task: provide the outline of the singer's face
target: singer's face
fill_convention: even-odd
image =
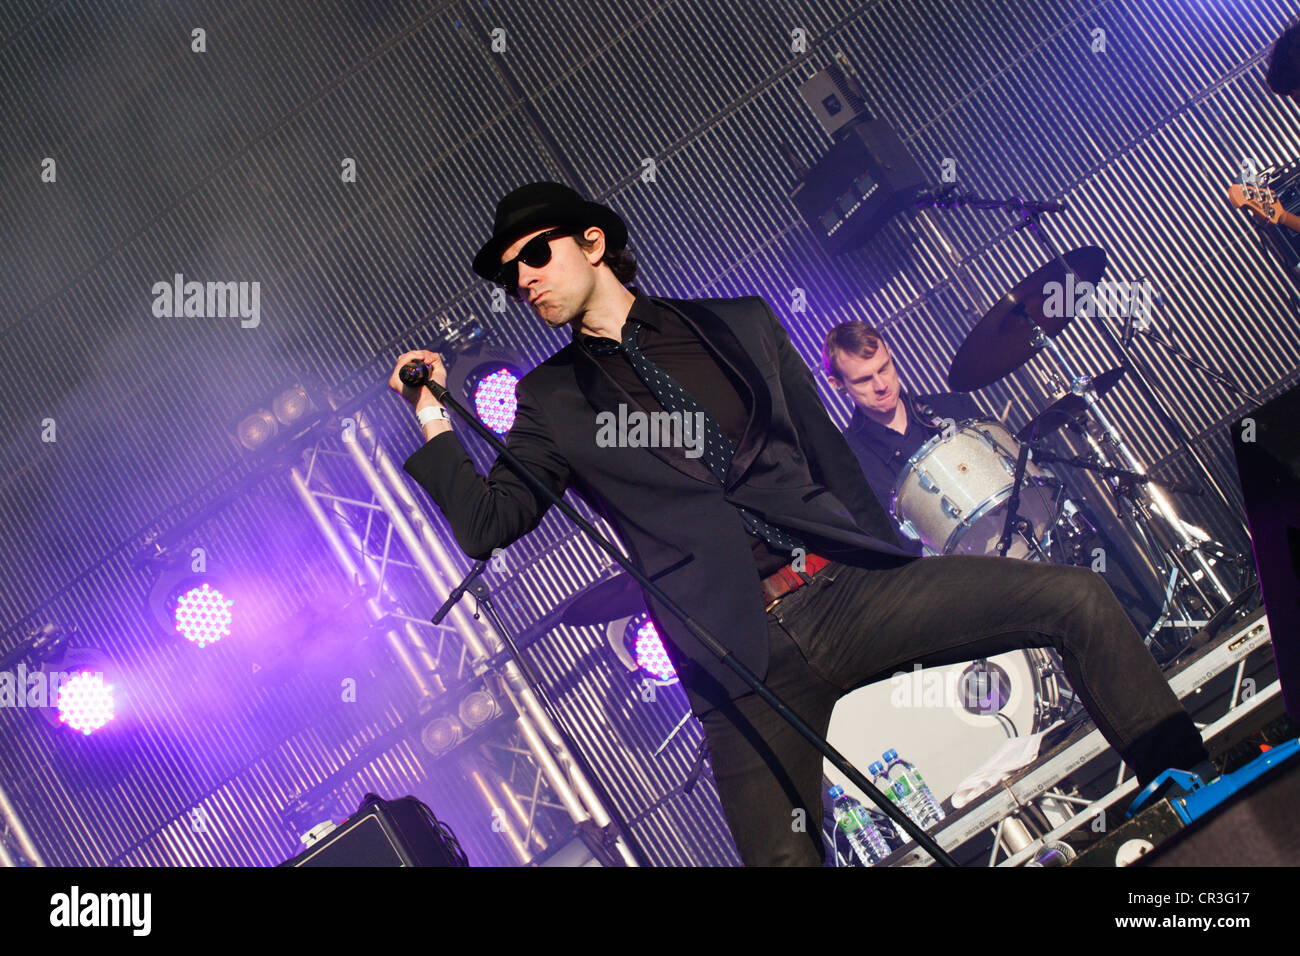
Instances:
[[[859,406],[865,410],[881,415],[891,414],[898,405],[900,384],[896,367],[887,345],[883,344],[869,359],[842,352],[836,353],[835,364],[841,375],[827,377],[833,386],[841,389]]]
[[[560,328],[582,314],[595,287],[596,274],[593,266],[603,253],[603,242],[585,254],[572,236],[562,236],[549,239],[550,260],[543,265],[533,267],[522,261],[517,262],[519,297],[552,328]],[[544,227],[524,235],[505,250],[501,259],[503,263],[515,258],[531,239],[549,230]],[[586,233],[587,239],[603,235],[599,229],[589,229]]]

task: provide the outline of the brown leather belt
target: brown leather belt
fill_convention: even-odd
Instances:
[[[768,577],[762,580],[762,591],[766,611],[770,611],[783,597],[808,583],[793,568],[787,565]],[[814,554],[808,554],[805,561],[804,573],[811,577],[831,562],[827,558]]]

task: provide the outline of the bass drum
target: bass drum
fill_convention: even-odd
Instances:
[[[1052,656],[1044,649],[1029,649],[988,657],[981,668],[974,662],[906,671],[857,689],[842,697],[832,713],[827,740],[870,780],[869,765],[891,749],[916,766],[938,801],[948,801],[962,780],[989,758],[1008,738],[1038,733],[1056,719],[1061,690]],[[877,806],[827,760],[823,772],[832,783],[841,786],[869,808]]]

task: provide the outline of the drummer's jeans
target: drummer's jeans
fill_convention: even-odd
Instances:
[[[833,562],[767,612],[771,657],[765,684],[823,738],[838,697],[855,689],[913,668],[948,665],[1029,647],[1052,647],[1059,653],[1071,688],[1079,695],[1093,721],[1143,786],[1168,767],[1187,768],[1209,758],[1200,735],[1101,575],[1085,568],[986,556],[936,556],[887,570],[867,570]],[[825,851],[821,832],[823,755],[755,693],[749,693],[701,717],[722,806],[745,865],[824,865]],[[897,711],[895,720],[906,722],[906,711]]]

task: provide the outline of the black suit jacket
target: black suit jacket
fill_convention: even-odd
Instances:
[[[598,447],[596,413],[638,406],[576,342],[566,346],[524,376],[517,385],[518,412],[506,446],[557,495],[570,486],[614,527],[638,567],[761,679],[768,667],[768,627],[752,546],[734,502],[799,535],[811,551],[837,561],[869,567],[893,566],[915,558],[899,548],[892,524],[876,500],[844,438],[822,406],[811,374],[770,307],[760,296],[735,299],[654,300],[677,311],[700,336],[716,360],[727,363],[748,386],[749,420],[723,487],[699,458],[687,458],[682,449]],[[498,458],[485,481],[451,431],[435,436],[407,459],[403,468],[427,491],[445,515],[461,549],[480,561],[537,527],[549,505]],[[713,656],[671,612],[647,595],[647,604],[697,716],[750,690],[738,676]]]

